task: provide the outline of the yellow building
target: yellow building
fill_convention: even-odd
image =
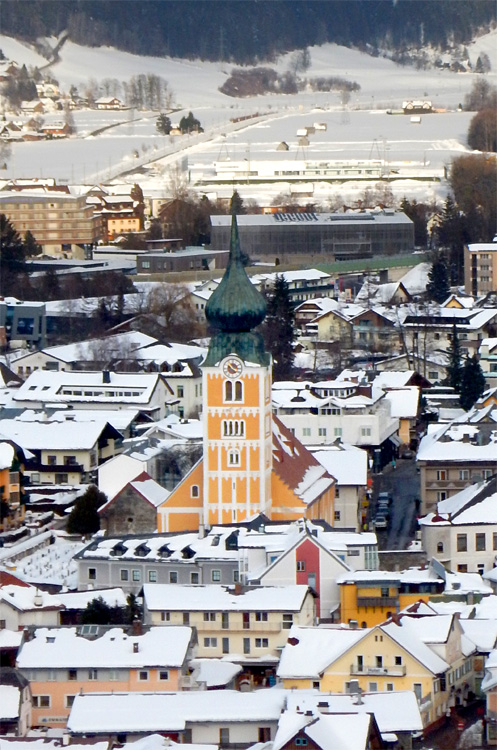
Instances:
[[[393,615],[420,600],[429,601],[430,596],[440,594],[444,589],[444,582],[431,567],[424,569],[411,569],[399,572],[383,571],[352,571],[342,576],[337,581],[340,587],[340,609],[342,622],[356,624],[362,628],[370,627],[382,623]]]
[[[19,459],[23,455],[21,450],[11,442],[4,441],[0,443],[0,501],[1,505],[0,522],[0,530],[4,531],[10,528],[17,528],[24,519],[25,511],[25,505],[21,502],[22,498],[21,493],[22,466]]]
[[[435,615],[419,617],[395,617],[382,625],[367,629],[329,628],[293,628],[283,651],[277,675],[286,689],[317,689],[323,692],[349,693],[360,689],[366,692],[412,690],[416,695],[425,728],[445,719],[446,712],[454,705],[463,704],[474,686],[472,653],[464,652],[461,639],[462,631],[457,615]]]
[[[334,513],[334,480],[285,426],[271,414],[271,356],[265,351],[262,336],[252,330],[264,320],[266,309],[265,300],[249,280],[242,264],[236,220],[233,216],[229,263],[225,275],[206,305],[206,315],[209,323],[219,331],[211,340],[207,357],[203,365],[203,385],[204,443],[203,458],[191,471],[158,509],[158,531],[177,531],[198,529],[201,525],[224,524],[244,521],[261,512],[272,520],[294,520],[304,516],[311,519],[324,519],[333,525]]]

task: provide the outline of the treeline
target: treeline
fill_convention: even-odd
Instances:
[[[450,42],[458,44],[468,43],[478,31],[488,28],[496,21],[497,9],[494,0],[468,0],[464,3],[451,0],[352,0],[326,0],[283,0],[276,2],[269,0],[193,0],[189,3],[182,0],[142,0],[138,4],[116,0],[38,0],[2,0],[2,33],[34,41],[39,37],[57,35],[66,29],[74,42],[90,46],[110,45],[136,54],[231,61],[242,64],[270,60],[281,53],[311,45],[332,42],[360,47],[373,46],[378,48],[401,49],[406,46],[432,44],[442,49]]]

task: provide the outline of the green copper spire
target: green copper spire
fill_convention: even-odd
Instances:
[[[231,353],[236,353],[244,360],[267,365],[270,357],[265,351],[261,335],[251,331],[264,320],[266,312],[266,303],[262,295],[250,281],[243,266],[236,215],[232,216],[229,262],[224,275],[218,287],[211,296],[205,308],[206,317],[212,327],[220,331],[212,338],[208,355],[204,364],[212,366]]]
[[[206,318],[212,326],[223,332],[244,332],[252,330],[264,320],[266,312],[266,302],[260,293],[250,281],[243,266],[240,245],[238,227],[235,215],[232,215],[230,253],[228,266],[221,282],[208,301],[205,310]]]

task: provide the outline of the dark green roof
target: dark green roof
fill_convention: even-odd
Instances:
[[[236,216],[233,214],[231,228],[230,253],[228,265],[221,282],[208,301],[205,310],[206,318],[212,326],[223,332],[246,332],[252,330],[264,320],[266,312],[266,303],[262,295],[250,281],[246,273],[242,260]]]
[[[232,215],[229,263],[221,282],[208,301],[205,310],[207,320],[218,332],[211,340],[207,357],[204,364],[211,367],[230,354],[236,354],[246,361],[267,366],[270,362],[270,356],[265,350],[262,336],[251,331],[264,320],[266,313],[266,301],[247,276],[242,260],[236,215]]]

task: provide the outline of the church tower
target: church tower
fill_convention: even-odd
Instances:
[[[203,477],[203,523],[208,525],[244,521],[259,513],[271,514],[272,433],[271,406],[271,357],[265,350],[262,336],[252,330],[263,321],[266,313],[266,301],[249,280],[242,262],[237,222],[234,215],[232,220],[229,262],[224,277],[206,305],[206,317],[216,333],[212,338],[203,368],[204,430]]]

